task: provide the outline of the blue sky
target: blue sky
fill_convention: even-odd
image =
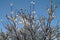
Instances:
[[[14,11],[18,10],[22,8],[24,8],[28,10],[29,12],[30,10],[29,11],[30,3],[32,0],[0,0],[0,19],[1,19],[6,22],[5,14],[6,16],[6,14],[10,14],[10,9],[11,11],[10,7],[10,3],[13,2],[14,6],[13,4],[14,8],[13,6]],[[35,2],[35,7],[36,13],[40,18],[40,16],[44,16],[47,17],[48,16],[47,9],[50,5],[48,4],[50,4],[49,1],[50,0],[34,0]],[[52,24],[53,26],[58,22],[56,21],[60,20],[59,16],[60,18],[60,5],[59,5],[55,12],[54,12],[56,17],[52,22],[51,26]],[[3,26],[0,22],[0,29],[4,27]],[[59,2],[59,0],[58,1],[54,0],[54,2]]]

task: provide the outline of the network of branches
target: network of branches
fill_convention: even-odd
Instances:
[[[9,15],[6,14],[6,17],[8,21],[8,23],[4,23],[1,19],[1,22],[4,27],[7,31],[5,32],[4,33],[1,29],[0,36],[0,40],[53,40],[57,38],[57,40],[60,40],[59,37],[60,37],[60,33],[59,29],[60,29],[58,25],[54,26],[54,28],[50,25],[53,19],[55,18],[54,13],[54,12],[58,6],[57,4],[54,4],[52,0],[50,0],[50,6],[47,10],[48,14],[48,17],[47,18],[43,16],[43,17],[38,18],[36,15],[36,11],[34,10],[35,2],[33,1],[31,1],[31,5],[33,5],[29,8],[31,9],[31,8],[32,6],[32,11],[30,10],[30,12],[29,13],[25,13],[26,10],[22,8],[18,11],[17,10],[17,14],[14,15],[13,7],[13,3],[10,4],[11,8],[11,14]],[[18,26],[24,27],[22,28],[20,28]],[[22,26],[21,25],[22,23]]]

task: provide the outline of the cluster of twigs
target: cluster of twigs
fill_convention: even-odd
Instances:
[[[17,14],[14,16],[13,15],[13,9],[11,9],[11,14],[11,15],[7,16],[9,15],[6,15],[7,21],[8,19],[9,24],[6,24],[4,25],[4,22],[1,21],[1,22],[4,26],[7,30],[7,32],[6,33],[2,31],[0,33],[0,40],[54,40],[54,39],[59,37],[59,33],[60,34],[58,25],[57,24],[54,28],[50,25],[52,20],[55,18],[54,14],[53,14],[55,10],[57,7],[58,6],[54,4],[54,6],[52,0],[50,0],[51,6],[50,4],[50,8],[48,8],[48,16],[49,14],[48,18],[42,17],[41,17],[38,19],[36,19],[35,13],[36,13],[34,9],[35,2],[33,1],[31,2],[33,6],[33,9],[30,13],[26,14],[24,10],[24,9],[19,10]],[[21,26],[19,25],[22,24],[23,24],[23,28],[17,28],[17,25]],[[12,5],[14,4],[11,4],[11,8],[14,7]],[[60,40],[60,39],[56,39],[59,40]]]

